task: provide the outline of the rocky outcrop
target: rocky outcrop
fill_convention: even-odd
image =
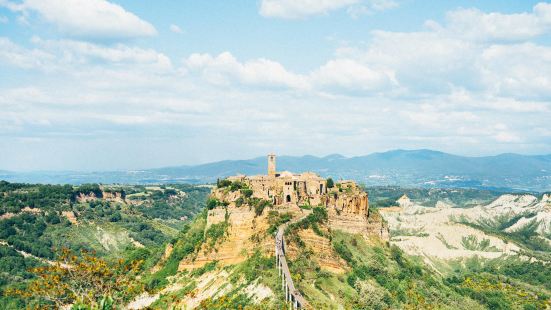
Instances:
[[[83,203],[97,200],[98,198],[95,193],[91,192],[87,194],[85,193],[78,193],[78,195],[76,197],[76,201],[80,203]]]
[[[340,230],[348,233],[359,234],[367,239],[373,236],[388,240],[388,228],[383,220],[378,214],[370,215],[368,195],[352,181],[329,182],[313,173],[294,174],[289,172],[283,172],[270,175],[250,176],[238,175],[218,182],[211,194],[213,209],[208,211],[205,232],[209,232],[210,226],[227,221],[227,231],[223,238],[214,245],[207,239],[195,257],[186,259],[180,263],[179,269],[190,269],[199,267],[210,261],[218,261],[221,265],[234,264],[244,261],[253,250],[260,249],[270,255],[274,252],[273,237],[267,233],[269,226],[267,214],[271,211],[294,214],[296,218],[304,215],[304,211],[299,206],[312,208],[318,206],[325,207],[328,215],[328,235],[331,230]],[[314,252],[316,259],[324,269],[341,273],[344,269],[339,257],[333,250],[329,239],[319,236],[308,230],[299,231],[300,236]],[[251,205],[269,205],[259,216]]]
[[[383,219],[375,212],[370,212],[367,193],[356,191],[349,194],[340,195],[335,199],[330,196],[327,203],[329,226],[332,230],[340,230],[349,233],[362,235],[366,239],[372,236],[377,236],[386,241],[389,239],[388,228]]]
[[[66,217],[69,222],[74,225],[78,225],[78,221],[76,216],[74,212],[72,211],[62,211],[62,215]]]
[[[106,201],[120,202],[124,202],[125,198],[125,196],[124,192],[120,191],[103,191],[102,194],[103,199],[108,200]]]

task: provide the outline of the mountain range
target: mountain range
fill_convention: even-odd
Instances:
[[[331,177],[335,179],[353,179],[368,186],[379,185],[394,185],[408,187],[450,187],[477,188],[508,191],[525,191],[540,192],[551,191],[551,155],[523,155],[508,153],[494,156],[474,157],[460,156],[432,150],[396,150],[354,157],[347,157],[336,154],[323,157],[310,156],[277,156],[277,167],[279,171],[287,170],[295,172],[313,171],[325,177]],[[266,156],[243,160],[228,160],[192,166],[178,166],[143,170],[86,172],[70,171],[54,171],[20,172],[0,171],[0,179],[12,182],[47,183],[68,183],[72,184],[93,183],[127,183],[131,184],[172,183],[209,183],[228,176],[238,174],[245,174],[249,175],[266,173]]]

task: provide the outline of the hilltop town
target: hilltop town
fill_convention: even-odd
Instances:
[[[246,176],[242,175],[232,176],[218,182],[217,187],[212,190],[206,229],[214,225],[227,224],[227,237],[215,247],[204,245],[203,251],[199,251],[199,255],[189,260],[184,260],[180,266],[182,269],[198,267],[215,260],[223,264],[229,264],[241,262],[247,258],[247,250],[251,250],[260,244],[268,254],[273,252],[273,236],[266,234],[278,217],[285,214],[295,219],[303,218],[310,214],[313,207],[322,207],[327,212],[328,228],[361,235],[366,239],[377,237],[388,241],[388,228],[378,214],[370,214],[368,195],[354,181],[346,180],[336,181],[325,179],[314,173],[310,172],[296,174],[288,171],[276,171],[276,156],[272,154],[268,157],[267,175]],[[330,270],[341,270],[337,255],[332,253],[329,240],[317,240],[321,237],[315,234],[303,239],[306,243],[319,251],[321,255],[315,259],[322,261],[322,266]],[[264,235],[268,238],[257,238]],[[333,256],[334,260],[329,259]]]

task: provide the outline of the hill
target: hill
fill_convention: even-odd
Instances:
[[[402,197],[389,204],[390,208],[370,209],[366,219],[372,223],[379,223],[381,214],[388,219],[392,239],[388,243],[377,232],[381,226],[367,234],[354,233],[351,226],[336,225],[338,216],[346,216],[347,223],[366,216],[351,210],[334,210],[331,204],[323,206],[299,206],[289,203],[281,205],[263,204],[247,196],[249,188],[234,182],[221,182],[210,198],[209,210],[196,220],[180,239],[171,245],[172,252],[160,270],[147,276],[148,292],[135,301],[140,307],[218,309],[238,308],[263,309],[280,309],[287,295],[307,309],[508,309],[548,309],[550,302],[549,271],[547,267],[551,260],[549,254],[550,196],[511,195],[495,196],[487,191],[443,189],[435,190],[420,190],[389,188],[368,188],[369,193],[374,192],[376,201],[384,201],[402,190]],[[285,267],[281,271],[274,262],[273,244],[284,244]],[[293,279],[295,291],[282,290],[281,274],[288,274]],[[415,200],[410,200],[404,193],[414,194]],[[483,203],[473,207],[475,200]],[[282,239],[274,238],[275,231]],[[428,203],[424,207],[417,202]],[[454,214],[456,219],[447,217]]]
[[[459,156],[431,150],[396,150],[349,158],[339,155],[332,155],[324,157],[306,156],[299,157],[289,156],[278,156],[279,169],[298,172],[313,171],[325,177],[332,176],[336,179],[352,179],[366,185],[394,185],[398,186],[434,188],[455,187],[498,190],[503,191],[529,191],[542,192],[551,190],[551,155],[533,155],[503,154],[495,156],[477,157]],[[265,157],[259,157],[246,160],[229,160],[193,166],[183,166],[133,171],[93,172],[29,172],[25,173],[1,172],[0,179],[11,181],[39,183],[66,183],[77,184],[93,182],[141,184],[156,183],[211,183],[221,178],[240,173],[250,175],[264,173]]]
[[[53,261],[59,260],[61,250],[66,249],[79,256],[83,250],[105,259],[116,259],[138,255],[150,257],[154,259],[162,255],[163,245],[177,236],[180,230],[204,208],[206,196],[210,192],[209,188],[190,185],[174,185],[157,187],[124,185],[112,186],[100,186],[96,184],[87,184],[79,186],[22,184],[0,181],[0,309],[48,308],[48,303],[38,307],[40,301],[33,298],[14,298],[6,294],[8,288],[25,287],[26,282],[35,278],[28,268],[53,265]]]
[[[353,204],[341,209],[341,202],[362,196],[360,188],[348,188],[338,181],[325,198],[343,196],[335,205],[316,206],[287,203],[276,205],[253,196],[246,184],[225,180],[211,192],[211,188],[179,184],[155,186],[85,184],[80,186],[0,183],[0,308],[17,309],[28,307],[54,308],[55,304],[41,292],[54,293],[62,305],[74,303],[84,309],[94,303],[102,308],[157,309],[178,308],[201,309],[280,309],[284,306],[285,294],[274,255],[274,244],[280,239],[290,277],[307,308],[322,309],[423,309],[548,309],[551,301],[550,247],[551,195],[505,194],[484,190],[462,189],[407,189],[395,187],[367,187],[371,203],[368,210],[356,208],[362,204]],[[117,288],[107,295],[89,281],[99,281]],[[92,297],[82,300],[66,289],[75,285]],[[60,282],[57,286],[37,286],[42,276]],[[57,251],[61,247],[69,248],[76,255],[69,260]],[[390,230],[390,242],[382,232],[387,226]],[[120,271],[115,262],[126,264]],[[133,283],[121,288],[117,283]],[[368,230],[356,230],[363,224]],[[70,265],[57,265],[58,260]]]

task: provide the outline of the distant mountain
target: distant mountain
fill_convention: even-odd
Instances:
[[[367,185],[395,185],[413,187],[448,187],[481,188],[509,191],[551,191],[551,155],[539,155],[533,156],[513,154],[503,154],[495,156],[477,157],[466,157],[430,150],[394,150],[386,152],[354,157],[346,157],[336,154],[324,157],[306,156],[299,157],[289,156],[277,156],[277,167],[279,171],[286,170],[296,172],[311,171],[316,172],[325,177],[331,176],[335,179],[353,179]],[[246,160],[228,160],[193,166],[182,166],[134,171],[90,172],[42,172],[20,173],[0,171],[0,178],[8,181],[50,183],[71,183],[75,184],[92,182],[105,183],[195,183],[214,182],[218,179],[241,173],[249,175],[266,173],[267,166],[265,156]]]

